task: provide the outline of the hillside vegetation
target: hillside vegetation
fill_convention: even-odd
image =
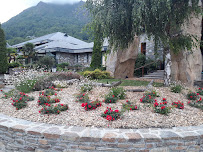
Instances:
[[[82,32],[82,29],[90,20],[83,6],[85,2],[81,1],[80,2],[73,4],[65,4],[63,5],[55,4],[40,2],[35,6],[27,9],[18,15],[14,17],[2,25],[3,30],[4,29],[6,36],[6,38],[11,45],[16,44],[29,39],[29,36],[39,37],[50,33],[57,32],[63,32],[74,37],[87,41],[88,41],[89,37],[88,33]]]

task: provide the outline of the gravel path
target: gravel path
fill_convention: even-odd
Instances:
[[[141,104],[139,99],[143,96],[143,93],[137,93],[127,92],[127,99],[125,100],[120,100],[115,104],[107,104],[103,103],[101,107],[91,111],[86,111],[82,106],[81,108],[81,103],[75,103],[75,94],[79,93],[79,91],[75,86],[71,86],[68,88],[66,88],[59,92],[58,91],[58,96],[61,100],[60,104],[61,103],[69,105],[69,111],[62,112],[58,115],[43,115],[39,113],[41,106],[38,106],[37,103],[39,92],[35,92],[28,94],[35,97],[35,100],[28,102],[28,107],[20,110],[16,110],[11,104],[13,102],[9,99],[0,99],[0,113],[2,113],[13,117],[20,118],[32,121],[37,121],[47,123],[59,124],[77,126],[92,126],[96,127],[125,128],[146,128],[161,127],[168,128],[178,126],[192,126],[199,125],[203,124],[203,112],[196,108],[191,107],[187,105],[188,100],[186,99],[184,94],[186,94],[189,90],[185,90],[182,94],[171,93],[169,88],[159,87],[161,88],[155,88],[160,96],[156,98],[159,102],[164,96],[167,100],[169,106],[173,101],[177,101],[179,100],[185,104],[185,109],[182,110],[173,108],[167,116],[159,114],[153,112],[152,108],[146,107],[142,102]],[[128,100],[141,106],[140,110],[125,112],[122,118],[116,121],[110,122],[100,116],[106,109],[108,107],[115,109],[121,109],[122,105],[126,100]],[[105,95],[110,90],[107,88],[97,87],[92,90],[89,94],[90,100],[97,100],[95,99],[103,100]],[[123,87],[126,89],[139,89],[143,87]]]

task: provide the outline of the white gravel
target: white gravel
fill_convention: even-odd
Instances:
[[[9,99],[0,99],[0,113],[2,113],[14,117],[32,121],[37,122],[42,122],[47,123],[68,125],[75,126],[92,126],[96,127],[125,128],[149,128],[153,127],[168,128],[178,126],[194,126],[203,124],[203,111],[196,108],[191,107],[187,105],[188,100],[186,99],[185,95],[188,90],[185,90],[182,94],[171,93],[169,88],[161,87],[156,89],[160,96],[156,98],[159,102],[164,96],[167,100],[169,106],[173,101],[177,101],[179,100],[185,104],[185,108],[182,110],[173,108],[168,115],[163,115],[154,113],[152,108],[146,107],[142,102],[141,104],[139,99],[143,96],[143,93],[139,93],[127,92],[127,99],[125,100],[120,100],[115,104],[108,104],[102,103],[102,106],[96,109],[97,110],[87,111],[82,107],[81,108],[81,103],[75,103],[75,95],[80,92],[74,85],[64,89],[62,91],[58,92],[58,96],[63,104],[68,104],[70,110],[62,112],[58,115],[43,115],[39,113],[41,106],[38,106],[37,103],[39,92],[28,93],[30,96],[34,96],[36,100],[28,102],[28,107],[20,110],[16,110],[11,104],[13,102]],[[141,106],[140,110],[125,112],[121,119],[114,121],[110,122],[100,116],[106,109],[106,107],[111,107],[114,109],[121,109],[122,105],[126,100],[128,100]],[[98,99],[102,101],[109,90],[108,88],[97,87],[92,90],[89,94],[90,99],[94,100]],[[126,88],[139,89],[144,87],[123,87]]]

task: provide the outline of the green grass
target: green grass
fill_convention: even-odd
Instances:
[[[102,80],[100,80],[96,81],[100,83],[104,83],[108,84],[106,83],[111,84],[112,82],[119,81],[123,81],[120,86],[146,86],[151,82],[147,81],[143,81],[133,80],[128,80],[114,79],[100,79]],[[153,84],[154,87],[162,87],[163,85],[163,83],[159,83],[155,82]]]

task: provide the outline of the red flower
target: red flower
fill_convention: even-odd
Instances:
[[[84,107],[85,105],[86,104],[82,103],[81,106]]]
[[[129,109],[132,110],[132,108]]]
[[[163,109],[161,110],[165,109],[165,106],[164,106],[160,108]]]
[[[57,93],[54,94],[57,95]]]
[[[115,110],[116,113],[120,112],[118,111],[120,110]]]
[[[106,119],[110,121],[112,120],[112,117],[109,115],[108,116],[107,114]]]
[[[112,95],[113,98],[116,96]]]
[[[127,99],[126,102],[129,102]]]
[[[63,104],[60,105],[63,106]]]
[[[91,105],[88,105],[89,108],[91,108]]]
[[[199,95],[199,93],[196,94]]]
[[[2,89],[1,92],[3,91]]]
[[[41,111],[38,112],[41,113]]]
[[[135,109],[137,109],[137,106],[135,106]]]
[[[140,99],[140,102],[142,102],[142,99]]]
[[[163,101],[166,101],[166,98],[163,98]]]

